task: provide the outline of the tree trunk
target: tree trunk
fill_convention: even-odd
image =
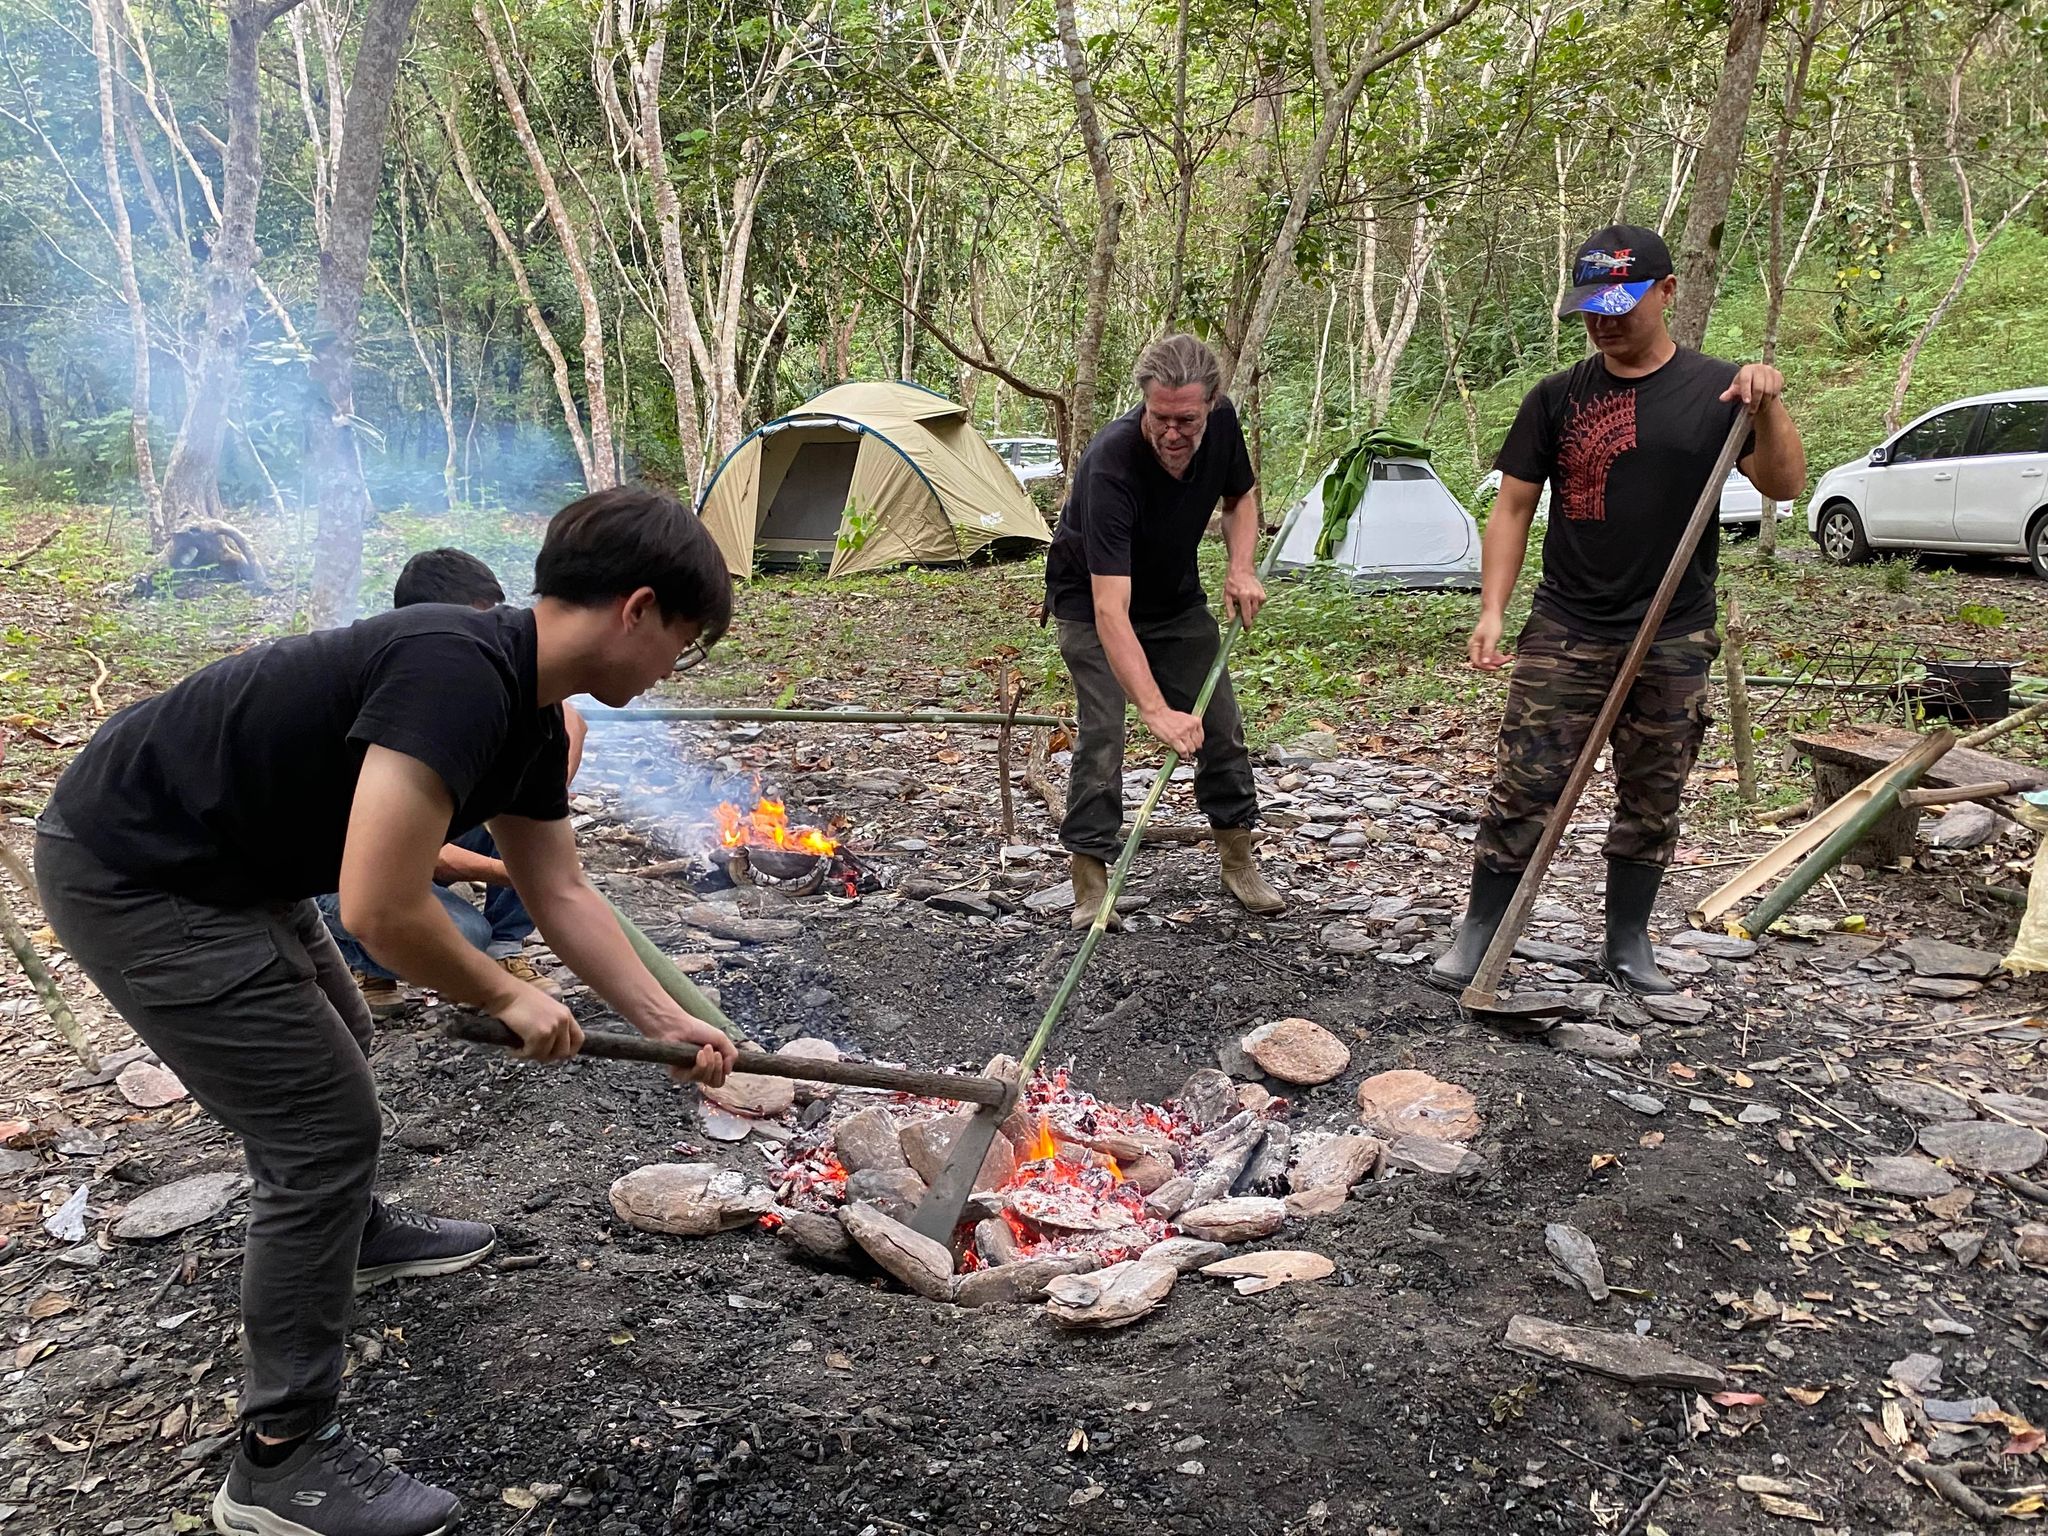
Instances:
[[[219,467],[229,408],[238,389],[249,327],[246,304],[259,254],[254,237],[261,184],[259,46],[264,31],[299,0],[229,0],[226,87],[227,144],[222,160],[221,216],[205,269],[206,313],[184,415],[163,483],[163,520],[170,529],[219,512]]]
[[[1312,202],[1319,196],[1325,165],[1338,135],[1346,129],[1351,113],[1369,77],[1462,23],[1478,9],[1478,0],[1466,0],[1449,16],[1389,50],[1374,53],[1371,47],[1339,88],[1329,65],[1323,7],[1319,0],[1310,0],[1309,15],[1318,81],[1324,97],[1322,119],[1303,166],[1299,169],[1282,226],[1266,261],[1251,314],[1234,354],[1225,364],[1223,386],[1227,389],[1237,368],[1253,366],[1279,306]]]
[[[0,379],[5,381],[11,401],[18,400],[20,423],[25,429],[26,449],[33,459],[47,458],[51,451],[46,418],[40,392],[29,368],[26,350],[20,338],[26,329],[14,329],[19,320],[0,331]]]
[[[499,94],[542,195],[544,209],[555,234],[579,302],[583,322],[580,346],[589,434],[586,481],[592,491],[617,484],[617,462],[606,377],[606,347],[603,314],[584,253],[581,238],[542,151],[485,6],[485,0],[472,0],[471,11]]]
[[[121,172],[121,160],[116,131],[112,29],[102,0],[90,0],[90,25],[98,79],[100,146],[110,208],[112,234],[122,294],[129,316],[132,364],[130,431],[138,485],[141,491],[152,549],[161,547],[168,537],[150,441],[151,353],[148,316],[136,274],[133,237]]]
[[[1761,361],[1774,364],[1788,276],[1784,250],[1784,205],[1788,178],[1791,141],[1803,107],[1806,82],[1815,46],[1826,16],[1826,0],[1811,0],[1805,24],[1799,29],[1799,46],[1789,70],[1771,165],[1768,194],[1768,244],[1764,273],[1767,298]],[[1777,551],[1777,503],[1765,496],[1760,507],[1759,554],[1765,560],[1773,559]]]
[[[1122,208],[1106,138],[1097,113],[1094,90],[1075,14],[1075,0],[1055,0],[1056,29],[1075,103],[1077,120],[1096,192],[1097,220],[1092,243],[1081,331],[1077,342],[1061,452],[1064,464],[1078,463],[1079,451],[1094,430],[1100,353],[1107,322],[1109,288],[1119,241]]]
[[[346,623],[355,618],[360,590],[363,532],[370,508],[354,427],[353,370],[372,228],[384,166],[384,144],[401,61],[418,0],[373,0],[366,13],[348,88],[340,144],[331,147],[333,162],[327,237],[321,252],[318,329],[314,339],[311,378],[324,397],[308,415],[312,470],[318,489],[318,517],[308,618],[315,629]]]
[[[1774,0],[1733,0],[1723,69],[1696,164],[1692,194],[1676,261],[1678,291],[1670,322],[1671,335],[1681,346],[1701,347],[1717,292],[1719,262],[1729,205],[1742,154],[1749,112]]]

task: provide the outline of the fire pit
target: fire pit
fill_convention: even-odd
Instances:
[[[849,901],[880,884],[852,851],[823,827],[791,823],[785,802],[762,797],[749,809],[728,800],[712,807],[709,819],[681,827],[670,824],[649,834],[654,843],[697,850],[645,866],[634,872],[642,877],[702,874],[711,869],[722,873],[735,885],[764,888],[789,897],[808,897],[827,890]],[[833,831],[844,831],[844,821],[834,821]]]

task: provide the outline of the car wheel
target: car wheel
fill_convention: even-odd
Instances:
[[[1823,510],[1816,531],[1816,539],[1823,553],[1831,562],[1843,565],[1859,563],[1869,556],[1870,550],[1858,515],[1853,507],[1843,501],[1831,504]]]
[[[2036,576],[2048,581],[2048,509],[2038,513],[2029,532],[2028,549],[2031,563]]]

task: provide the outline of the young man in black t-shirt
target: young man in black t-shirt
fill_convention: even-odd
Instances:
[[[1564,316],[1582,314],[1595,355],[1541,381],[1525,398],[1496,463],[1504,478],[1483,541],[1481,613],[1467,647],[1474,667],[1495,671],[1512,659],[1500,649],[1504,615],[1522,564],[1543,483],[1553,487],[1541,578],[1519,641],[1500,735],[1496,778],[1479,829],[1470,902],[1455,942],[1430,972],[1436,984],[1459,990],[1477,970],[1683,533],[1737,412],[1749,412],[1754,424],[1739,466],[1766,499],[1793,500],[1805,485],[1804,447],[1782,400],[1783,377],[1774,367],[1727,363],[1675,345],[1664,322],[1676,285],[1668,249],[1652,230],[1619,225],[1595,232],[1577,251]],[[1617,804],[1608,831],[1604,965],[1619,983],[1644,994],[1676,990],[1655,963],[1647,922],[1676,843],[1683,789],[1705,731],[1709,670],[1721,643],[1715,629],[1718,530],[1711,524],[1698,545],[1611,737]]]
[[[372,1019],[312,901],[337,889],[345,924],[392,971],[507,1023],[536,1060],[573,1056],[583,1033],[567,1008],[467,945],[431,892],[436,859],[448,838],[486,822],[552,949],[643,1034],[700,1045],[697,1076],[721,1082],[735,1055],[725,1035],[676,1006],[636,957],[610,908],[583,876],[567,816],[564,699],[580,691],[621,706],[719,639],[731,617],[731,584],[722,556],[695,518],[664,494],[625,488],[583,498],[553,519],[537,560],[533,609],[410,606],[340,629],[281,639],[222,660],[109,720],[63,774],[39,824],[35,863],[43,906],[60,941],[105,996],[214,1117],[240,1136],[254,1184],[243,1267],[242,1439],[213,1511],[220,1530],[275,1536],[436,1536],[456,1519],[458,1500],[383,1463],[335,1418],[351,1292],[386,1275],[449,1273],[490,1251],[488,1226],[396,1214],[373,1199],[380,1121],[367,1058]]]
[[[1250,852],[1257,805],[1252,769],[1229,677],[1220,679],[1202,718],[1188,714],[1221,643],[1196,567],[1199,544],[1220,499],[1229,562],[1224,589],[1225,608],[1249,628],[1266,596],[1253,565],[1259,522],[1257,486],[1235,408],[1219,391],[1220,369],[1212,350],[1193,336],[1170,335],[1148,346],[1133,373],[1142,403],[1098,432],[1082,455],[1047,563],[1047,612],[1057,623],[1060,648],[1076,687],[1078,726],[1061,837],[1072,858],[1075,928],[1092,925],[1107,888],[1107,864],[1119,851],[1126,702],[1160,741],[1196,763],[1195,798],[1217,833],[1224,888],[1254,914],[1279,912],[1285,902],[1262,876]]]

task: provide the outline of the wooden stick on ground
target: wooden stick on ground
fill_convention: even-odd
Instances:
[[[1042,728],[1034,729],[1023,777],[1023,786],[1042,801],[1051,820],[1057,825],[1064,821],[1065,809],[1063,797],[1052,787],[1046,773],[1050,754],[1050,732]]]
[[[5,893],[0,891],[0,934],[35,988],[50,1019],[89,1073],[98,1073],[101,1065],[65,996],[36,951]],[[29,870],[11,850],[0,843],[0,865],[29,894],[36,890]]]
[[[1460,996],[1465,1007],[1483,1010],[1495,1008],[1500,981],[1578,802],[1584,792],[1701,539],[1706,536],[1717,514],[1722,486],[1754,421],[1746,410],[1739,409],[1669,563],[1568,780],[1547,819],[1542,836],[1473,979]]]
[[[1964,748],[1974,748],[2011,732],[2028,723],[2048,715],[2048,700],[2043,700],[2007,716],[1963,737],[1957,744]]]
[[[1002,835],[1005,846],[1017,843],[1014,803],[1010,779],[1011,749],[1013,722],[1023,696],[1022,680],[1018,680],[1013,694],[1010,668],[1006,661],[999,670],[999,695],[1004,707],[1004,722],[999,731],[998,756]]]
[[[1742,626],[1738,598],[1730,594],[1722,657],[1728,696],[1728,724],[1732,753],[1738,776],[1738,798],[1743,805],[1754,804],[1757,798],[1754,739],[1744,657],[1747,632]]]

